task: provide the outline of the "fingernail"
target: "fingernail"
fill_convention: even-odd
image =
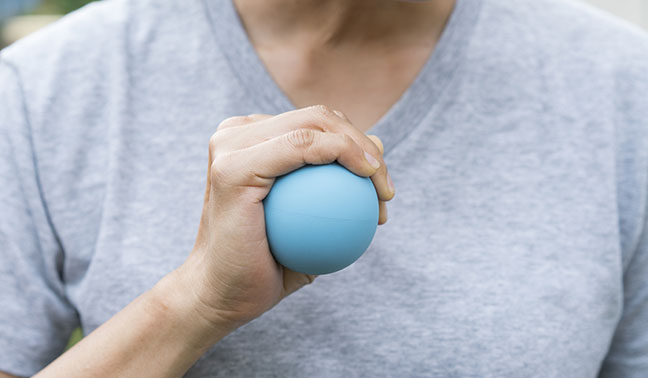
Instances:
[[[395,189],[394,184],[389,174],[390,173],[387,173],[387,177],[388,185],[389,188],[392,193],[395,193]]]
[[[364,154],[367,161],[374,169],[378,169],[380,166],[380,165],[379,161],[372,156],[372,155],[365,151]]]

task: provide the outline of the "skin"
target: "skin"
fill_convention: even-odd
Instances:
[[[454,5],[454,0],[439,0],[423,2],[404,2],[389,0],[320,1],[252,0],[235,0],[243,23],[258,55],[277,84],[297,108],[318,104],[324,104],[347,115],[360,130],[366,131],[380,119],[412,83],[437,43]]]
[[[323,164],[336,161],[360,176],[371,177],[380,201],[380,225],[387,220],[385,201],[393,199],[395,190],[382,157],[382,144],[378,138],[364,133],[408,87],[435,44],[454,4],[451,0],[412,4],[384,0],[300,0],[239,0],[236,4],[249,34],[262,59],[280,86],[296,105],[326,103],[276,115],[252,115],[229,118],[221,122],[209,142],[209,157],[202,215],[194,247],[184,263],[35,376],[40,377],[181,377],[205,351],[232,331],[263,314],[288,295],[313,281],[315,277],[294,272],[280,266],[272,259],[266,238],[262,202],[277,177],[307,164]],[[286,62],[298,64],[292,73],[285,69]],[[343,112],[331,109],[343,109],[355,120],[354,125]],[[0,372],[1,378],[13,376]]]

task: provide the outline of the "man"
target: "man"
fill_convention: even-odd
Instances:
[[[648,39],[639,31],[581,5],[555,1],[109,1],[85,9],[1,53],[0,371],[19,376],[294,376],[642,377],[648,371],[648,244],[645,238],[648,159]],[[337,161],[360,176],[371,177],[381,202],[380,228],[368,252],[347,270],[316,278],[284,269],[272,259],[266,242],[261,202],[277,177],[304,165]],[[78,324],[87,336],[67,353],[61,354],[67,334]]]

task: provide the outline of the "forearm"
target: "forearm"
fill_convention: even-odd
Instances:
[[[227,323],[217,324],[202,317],[194,310],[190,286],[175,271],[161,280],[155,287],[141,295],[107,322],[86,337],[43,370],[35,377],[181,377],[207,349],[235,328]]]

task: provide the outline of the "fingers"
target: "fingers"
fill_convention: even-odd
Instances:
[[[388,213],[386,201],[379,201],[379,219],[378,224],[381,225],[386,223],[388,219]],[[384,154],[384,146],[381,140],[378,136],[374,135],[367,135],[368,138],[372,140],[372,141],[380,151],[381,155]],[[343,116],[347,119],[342,113],[338,114],[338,115]],[[337,114],[337,110],[336,113]]]
[[[386,223],[388,218],[388,214],[387,205],[385,201],[379,201],[379,219],[378,224],[381,225]],[[381,155],[384,154],[384,147],[382,142],[378,136],[374,135],[368,135],[368,138],[372,140],[379,149],[381,153]]]
[[[390,186],[390,181],[389,174],[387,170],[386,164],[383,164],[377,173],[372,178],[380,200],[383,201],[389,201],[395,196],[395,192],[392,186]],[[367,135],[368,139],[370,139],[379,150],[382,158],[384,151],[383,144],[379,137],[372,135]],[[386,206],[381,206],[381,217],[385,217],[381,224],[385,224],[387,218],[386,213]]]
[[[226,149],[230,151],[245,149],[272,139],[279,135],[287,134],[299,129],[303,129],[331,133],[341,133],[349,135],[357,144],[381,165],[370,178],[374,184],[379,199],[385,201],[389,200],[395,195],[389,187],[387,177],[387,169],[382,157],[382,144],[379,138],[374,136],[369,137],[348,122],[348,118],[340,112],[333,111],[323,106],[312,106],[312,107],[295,110],[272,117],[265,115],[257,116],[258,121],[252,122],[250,117],[233,117],[222,122],[216,135],[220,134],[219,138],[227,145]]]
[[[317,277],[317,275],[310,275],[296,272],[282,266],[283,272],[283,293],[282,297],[286,297],[299,289],[304,286],[312,283]]]
[[[381,225],[386,223],[388,218],[387,206],[385,201],[379,201],[379,219],[378,224]]]
[[[247,124],[264,120],[265,119],[273,117],[272,115],[264,114],[249,114],[251,115],[240,116],[236,116],[230,117],[222,121],[219,125],[217,129],[222,130],[229,128],[247,125]]]
[[[381,225],[386,223],[388,218],[388,214],[387,205],[385,201],[379,201],[379,219],[378,224]],[[374,135],[367,135],[369,139],[371,139],[373,143],[377,146],[381,153],[381,155],[384,154],[384,147],[382,142],[378,136]]]
[[[334,113],[339,117],[345,120],[346,122],[351,123],[350,119],[342,112],[337,110],[333,110]]]
[[[286,133],[299,128],[307,128],[315,130],[348,134],[364,149],[375,157],[380,158],[380,149],[362,132],[353,126],[344,115],[340,112],[331,110],[324,106],[319,105],[306,108],[299,109],[280,114],[274,117],[262,119],[258,125],[245,124],[254,129],[253,135],[249,135],[247,139],[247,145],[242,145],[238,147],[245,147],[262,142],[278,135]],[[341,113],[342,117],[336,115]]]
[[[381,155],[384,154],[384,147],[382,142],[378,136],[374,135],[367,135],[368,138],[372,140],[372,141],[380,151]]]
[[[218,185],[271,187],[275,178],[295,170],[306,164],[325,164],[337,161],[352,172],[360,176],[367,177],[372,176],[377,171],[365,157],[364,150],[347,134],[330,133],[307,129],[297,129],[259,144],[243,149],[220,155],[215,158],[211,167],[212,182],[214,186]],[[258,198],[259,202],[264,198]]]

